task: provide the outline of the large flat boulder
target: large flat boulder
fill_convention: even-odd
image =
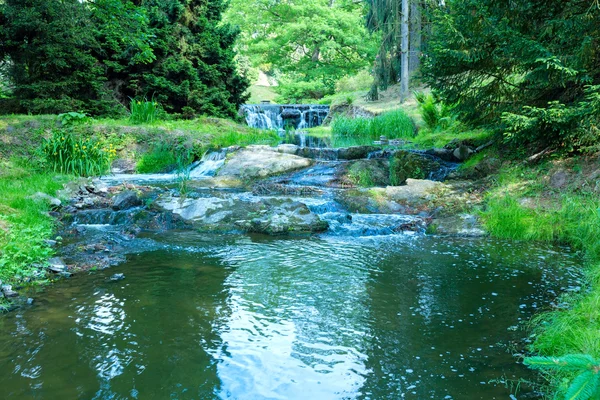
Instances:
[[[309,159],[286,153],[281,153],[266,146],[249,146],[246,148],[235,152],[228,156],[225,164],[219,171],[217,176],[224,177],[233,177],[243,179],[251,179],[264,178],[308,167],[314,162]]]
[[[179,216],[199,230],[223,232],[234,231],[253,232],[273,235],[291,233],[311,233],[324,231],[328,228],[328,224],[310,211],[305,204],[290,199],[247,197],[229,197],[221,198],[215,197],[195,199],[180,199],[166,196],[158,200],[156,204],[164,210],[169,211]]]

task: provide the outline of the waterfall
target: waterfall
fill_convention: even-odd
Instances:
[[[196,178],[213,176],[216,172],[225,162],[227,152],[226,150],[217,151],[211,152],[206,153],[199,162],[192,164],[190,171],[189,178]]]
[[[329,113],[329,105],[308,104],[286,105],[262,104],[251,104],[242,106],[241,111],[244,115],[247,123],[250,127],[262,129],[273,129],[279,131],[283,131],[287,128],[298,129],[305,129],[321,125]]]

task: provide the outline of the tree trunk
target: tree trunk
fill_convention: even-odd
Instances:
[[[411,0],[410,21],[410,36],[409,41],[410,45],[409,68],[409,74],[419,69],[420,64],[422,37],[422,24],[421,5],[419,0]]]
[[[401,33],[401,81],[400,100],[402,104],[408,98],[409,88],[409,23],[409,0],[402,0]]]

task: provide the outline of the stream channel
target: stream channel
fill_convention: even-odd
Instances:
[[[549,309],[561,293],[577,289],[579,259],[566,248],[491,239],[427,235],[421,231],[399,231],[389,227],[413,220],[415,216],[347,213],[328,191],[296,197],[330,226],[325,232],[309,235],[273,236],[235,232],[201,232],[192,228],[146,233],[122,242],[126,261],[110,269],[79,273],[42,291],[33,304],[0,317],[0,397],[7,399],[498,399],[530,398],[534,394],[525,384],[516,396],[502,381],[536,378],[513,354],[523,350],[527,331],[521,326],[537,312]],[[334,160],[289,176],[286,184],[327,186],[328,172],[336,165]],[[85,233],[82,241],[93,244],[97,235],[119,237],[119,223],[75,221]],[[173,187],[174,175],[118,176],[104,180],[109,184],[125,181]],[[223,164],[220,157],[213,156],[196,165],[190,174],[197,184]],[[260,198],[255,194],[241,190],[204,188],[201,196]],[[125,280],[110,279],[116,273],[124,273]]]

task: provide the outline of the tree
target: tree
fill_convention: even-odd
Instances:
[[[507,140],[523,143],[542,141],[547,144],[583,149],[598,142],[598,116],[600,112],[600,46],[600,10],[591,6],[590,1],[526,0],[503,2],[488,0],[454,0],[436,11],[426,59],[426,80],[447,103],[455,105],[455,109],[465,120],[474,124],[492,124],[503,131]]]
[[[233,117],[246,98],[244,94],[248,86],[247,80],[239,74],[235,61],[234,45],[239,32],[234,26],[221,23],[221,17],[227,3],[222,0],[146,0],[141,3],[149,18],[153,43],[153,49],[156,60],[148,64],[139,64],[127,70],[129,78],[126,93],[133,96],[154,96],[168,111],[181,112],[186,110],[213,115]]]
[[[243,100],[247,82],[236,70],[233,48],[238,32],[229,25],[220,23],[225,2],[220,0],[135,0],[89,0],[84,2],[77,0],[6,0],[0,4],[0,61],[6,71],[19,107],[18,111],[38,113],[84,111],[94,114],[108,114],[123,110],[130,96],[155,96],[168,111],[177,112],[187,111],[223,116],[234,116]]]
[[[366,21],[366,25],[369,30],[380,35],[378,55],[375,60],[373,69],[374,81],[369,96],[372,100],[378,100],[378,89],[386,90],[390,83],[401,83],[401,101],[405,100],[408,96],[410,74],[419,69],[421,45],[423,37],[422,32],[423,27],[422,14],[424,3],[419,0],[367,0],[369,11]]]
[[[227,20],[240,26],[242,30],[241,53],[249,57],[254,66],[271,73],[279,73],[283,88],[293,92],[293,96],[302,97],[319,97],[333,92],[336,81],[345,75],[353,74],[368,66],[374,56],[375,42],[363,27],[364,6],[359,2],[348,0],[293,0],[285,1],[259,0],[232,0],[230,8],[227,13]]]
[[[106,79],[92,52],[94,41],[88,30],[90,15],[85,5],[76,0],[54,1],[6,0],[0,7],[0,60],[4,60],[8,76],[20,109],[36,113],[40,113],[78,109],[94,112],[106,112],[110,105],[103,100],[106,93],[104,86]]]

